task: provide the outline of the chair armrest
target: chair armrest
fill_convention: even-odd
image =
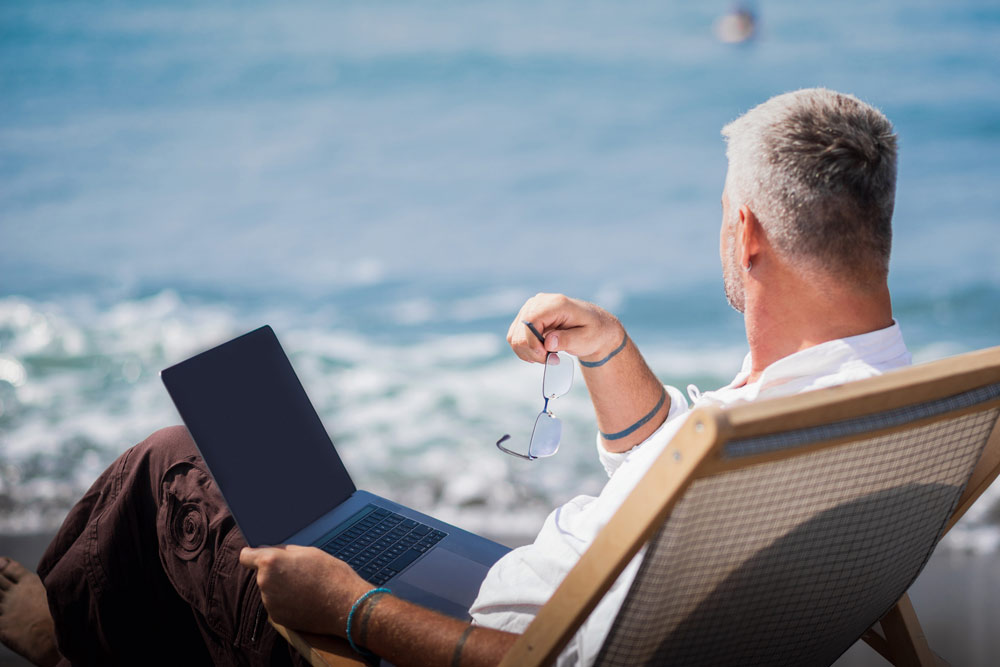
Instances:
[[[269,620],[272,626],[297,650],[304,656],[313,667],[364,667],[368,664],[360,655],[353,651],[347,641],[338,637],[296,631]]]

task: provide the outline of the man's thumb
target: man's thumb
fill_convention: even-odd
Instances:
[[[546,335],[545,346],[546,351],[550,352],[565,351],[571,354],[577,354],[574,346],[578,346],[581,341],[580,332],[574,329],[564,329],[551,332]]]
[[[239,554],[239,563],[245,567],[255,568],[260,556],[260,550],[255,548],[248,547],[244,547]]]

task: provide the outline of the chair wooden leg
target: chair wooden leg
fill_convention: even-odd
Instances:
[[[885,642],[891,662],[898,667],[935,667],[942,663],[930,648],[908,595],[904,594],[893,608],[881,620],[880,624],[885,635]],[[876,644],[866,638],[868,643],[885,655]]]
[[[891,664],[893,660],[891,652],[888,643],[883,635],[876,626],[872,626],[863,634],[861,639],[876,651]]]

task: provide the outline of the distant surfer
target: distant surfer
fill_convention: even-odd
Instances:
[[[738,4],[728,12],[716,20],[713,27],[716,38],[725,43],[741,43],[749,41],[756,35],[756,17],[750,6]]]

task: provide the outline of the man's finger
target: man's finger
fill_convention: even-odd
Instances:
[[[539,342],[530,334],[524,335],[516,336],[511,346],[517,356],[523,360],[531,362],[543,362],[546,354],[543,345]]]
[[[524,318],[520,312],[518,317],[513,321],[509,329],[507,340],[510,346],[517,356],[523,360],[531,362],[538,362],[544,360],[545,352],[542,344],[530,332],[523,322]]]
[[[525,320],[520,321],[525,325],[530,332],[539,342],[544,344],[545,340],[544,336],[539,332],[532,322]]]
[[[527,351],[529,356],[525,358],[530,361],[543,362],[546,356],[545,343],[545,338],[535,325],[525,319],[521,323],[524,330],[521,337],[523,341],[522,345]]]
[[[284,551],[284,546],[277,547],[261,547],[257,548],[245,547],[240,551],[239,561],[242,566],[252,569],[257,569],[260,563],[261,559],[270,553],[276,551]]]
[[[581,350],[586,350],[588,346],[592,345],[590,333],[586,329],[579,327],[572,327],[570,328],[553,330],[546,335],[545,344],[545,349],[549,352],[567,352],[575,355],[580,354]]]
[[[244,547],[241,551],[239,557],[239,561],[242,566],[252,569],[256,569],[263,550],[258,548]]]

